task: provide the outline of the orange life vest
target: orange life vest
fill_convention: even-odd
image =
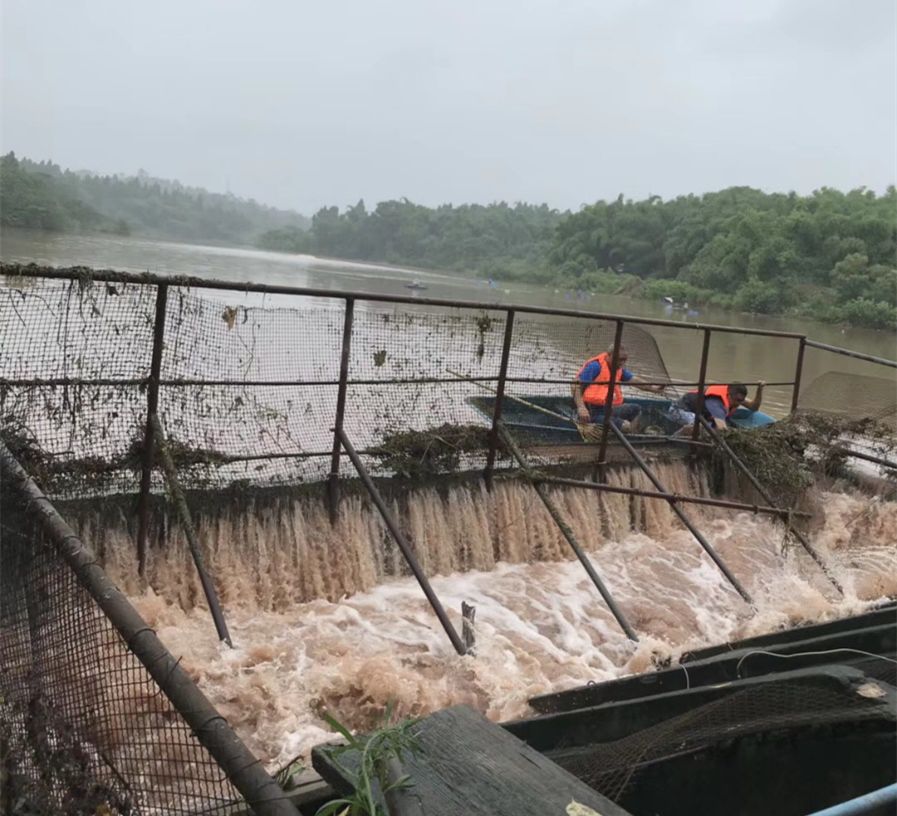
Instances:
[[[715,397],[721,400],[726,411],[727,416],[731,415],[736,410],[730,407],[728,392],[728,385],[715,385],[704,388],[704,397]],[[697,397],[699,391],[690,392]]]
[[[586,404],[597,405],[605,405],[607,400],[608,386],[610,381],[611,367],[610,354],[604,352],[586,361],[577,376],[581,378],[584,370],[591,362],[598,362],[601,367],[599,374],[595,380],[586,385],[583,394],[583,400]],[[618,367],[612,402],[614,406],[622,404],[624,400],[620,384],[623,369]]]

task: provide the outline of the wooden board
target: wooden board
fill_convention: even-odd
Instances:
[[[402,770],[412,778],[413,786],[405,795],[416,800],[417,811],[432,816],[568,816],[568,806],[574,801],[586,806],[601,816],[630,816],[627,812],[604,797],[500,727],[466,706],[456,706],[439,712],[422,721],[417,734],[418,750],[416,755],[403,758]],[[314,749],[312,757],[315,769],[339,792],[349,793],[353,785],[343,768],[329,759],[325,746]],[[341,763],[350,768],[354,766],[351,753],[339,756]]]

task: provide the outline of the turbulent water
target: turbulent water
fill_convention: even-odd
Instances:
[[[505,481],[489,493],[479,486],[460,486],[442,494],[424,489],[393,503],[440,598],[459,629],[461,601],[476,605],[477,656],[457,657],[414,580],[403,575],[398,556],[378,518],[359,498],[345,500],[338,525],[332,528],[321,500],[300,499],[202,517],[200,534],[221,595],[236,648],[232,650],[217,641],[180,533],[172,527],[167,547],[152,549],[148,572],[150,590],[134,579],[131,541],[124,533],[106,530],[102,547],[108,569],[246,742],[272,768],[332,737],[319,715],[325,708],[355,729],[375,723],[391,700],[400,714],[420,715],[453,703],[468,703],[497,721],[528,715],[527,699],[532,695],[648,669],[686,649],[772,630],[782,626],[849,615],[884,597],[897,597],[897,504],[839,492],[817,492],[810,537],[847,591],[841,599],[798,545],[786,542],[782,527],[768,518],[707,507],[687,510],[756,601],[753,609],[740,598],[663,501],[558,490],[556,500],[640,638],[638,645],[627,640],[529,486]],[[659,475],[671,490],[706,492],[681,463],[661,466]],[[641,475],[622,470],[611,480],[644,487]],[[88,520],[83,531],[88,541],[101,537]]]

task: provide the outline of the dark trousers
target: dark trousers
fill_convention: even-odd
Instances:
[[[620,427],[624,421],[634,421],[640,414],[642,409],[638,405],[625,403],[613,407],[612,416],[612,422],[615,426]],[[597,424],[603,424],[605,419],[605,405],[599,405],[587,404],[591,418],[591,422]]]

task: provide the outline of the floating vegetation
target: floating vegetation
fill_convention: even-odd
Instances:
[[[385,435],[378,446],[371,448],[368,452],[380,457],[381,466],[399,476],[413,479],[454,472],[459,469],[463,454],[482,452],[489,447],[490,428],[479,425],[454,425],[447,424],[421,431],[406,431]]]
[[[725,436],[726,442],[770,493],[784,503],[793,505],[803,491],[812,485],[820,473],[830,476],[843,476],[846,459],[845,443],[852,437],[861,437],[872,445],[878,454],[892,461],[897,460],[897,440],[889,427],[873,419],[856,419],[833,415],[807,412],[798,414],[763,428],[749,429],[730,429]],[[713,455],[719,463],[728,467],[728,461],[724,452],[717,448]]]

